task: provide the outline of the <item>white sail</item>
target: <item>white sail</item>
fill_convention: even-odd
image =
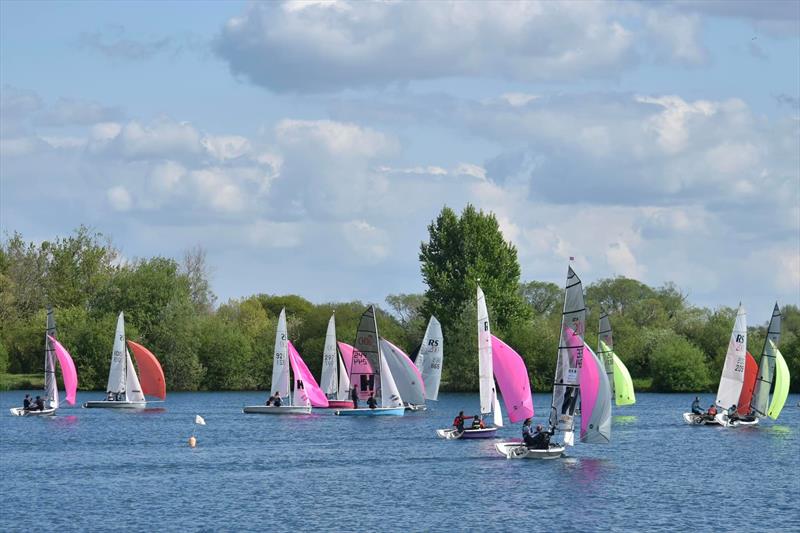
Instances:
[[[478,337],[479,373],[480,403],[480,409],[482,414],[487,414],[492,412],[495,393],[492,358],[491,336],[488,313],[484,293],[478,285],[477,290],[477,315]]]
[[[738,403],[744,379],[747,345],[747,332],[746,315],[744,307],[740,304],[736,317],[727,352],[716,399],[716,405],[723,409],[727,409]]]
[[[120,312],[117,323],[114,341],[110,368],[107,386],[107,392],[118,393],[124,393],[126,389],[127,357],[127,352],[125,345],[124,314]]]
[[[550,416],[549,420],[551,428],[564,432],[564,443],[570,445],[574,442],[574,414],[578,399],[579,391],[579,373],[582,365],[583,351],[583,335],[585,331],[585,323],[586,313],[581,280],[569,266],[565,288],[565,297],[563,310],[559,345]]]
[[[413,405],[424,405],[425,399],[424,387],[419,371],[405,354],[397,347],[385,339],[381,339],[380,343],[381,349],[381,354],[392,374],[393,379],[398,390],[404,401]]]
[[[45,343],[45,407],[57,409],[59,405],[56,372],[56,360],[55,349],[48,336],[56,338],[56,327],[52,308],[48,306],[47,311],[47,317]]]
[[[381,407],[399,407],[403,406],[403,401],[389,367],[383,354],[380,354],[380,383]]]
[[[759,371],[755,391],[751,403],[753,409],[759,416],[767,416],[769,404],[769,400],[770,392],[775,381],[776,355],[777,349],[776,347],[779,342],[781,333],[781,314],[779,306],[776,301],[769,324],[759,366]]]
[[[501,406],[498,397],[495,395],[493,395],[493,422],[494,426],[499,427],[503,427],[503,420]]]
[[[441,377],[443,363],[444,347],[443,336],[441,326],[438,320],[432,316],[427,326],[426,331],[415,362],[417,367],[421,372],[425,388],[425,398],[431,400],[437,400]]]
[[[288,356],[288,338],[285,311],[285,307],[280,313],[276,333],[274,349],[271,396],[279,393],[281,397],[290,397],[289,380],[289,368],[290,364]]]
[[[324,345],[320,383],[320,387],[326,395],[335,395],[337,392],[337,361],[338,359],[336,341],[335,318],[333,314],[329,320]]]
[[[126,400],[133,402],[145,402],[145,397],[141,389],[141,386],[129,352],[125,348],[126,356]]]
[[[336,394],[336,399],[342,401],[349,399],[350,391],[350,381],[348,376],[348,372],[341,357],[342,356],[337,356],[338,366],[338,390]]]

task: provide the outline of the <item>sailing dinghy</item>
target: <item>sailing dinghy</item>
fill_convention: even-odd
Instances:
[[[407,410],[414,411],[421,411],[426,410],[425,401],[425,388],[423,378],[419,370],[411,360],[409,356],[398,347],[385,339],[381,339],[381,352],[388,365]]]
[[[328,408],[337,409],[346,409],[354,407],[353,402],[349,399],[350,387],[348,372],[341,353],[337,349],[335,322],[335,315],[332,315],[328,323],[324,346],[320,385],[328,400]],[[352,360],[352,354],[349,359]]]
[[[779,342],[781,333],[781,313],[776,301],[768,328],[758,372],[755,390],[751,404],[753,412],[758,416],[777,419],[786,401],[789,391],[790,375],[787,364],[777,346]],[[774,384],[774,390],[771,403],[769,396]]]
[[[444,341],[441,326],[438,320],[433,316],[431,316],[422,342],[417,352],[417,356],[414,362],[422,376],[426,400],[430,400],[437,401],[441,377],[444,351]]]
[[[477,316],[478,338],[480,413],[481,421],[486,415],[493,414],[493,424],[482,428],[474,429],[466,427],[462,432],[457,429],[438,429],[437,434],[440,438],[451,439],[468,439],[491,438],[495,437],[498,428],[503,426],[502,412],[497,396],[494,378],[492,339],[486,302],[482,289],[478,285],[477,290]]]
[[[340,409],[335,411],[336,416],[403,416],[405,412],[403,401],[386,358],[382,351],[378,332],[374,306],[370,305],[363,313],[358,326],[349,373],[350,382],[355,389],[360,399],[365,400],[371,396],[379,403],[373,408]]]
[[[61,368],[62,376],[66,391],[66,401],[71,405],[75,404],[78,380],[75,365],[69,353],[55,338],[56,332],[55,322],[52,308],[48,307],[47,312],[44,371],[45,375],[44,396],[44,409],[42,410],[19,407],[11,408],[10,413],[15,416],[51,416],[55,414],[59,404],[55,362],[57,358]]]
[[[297,351],[288,338],[285,311],[285,307],[280,313],[276,332],[271,391],[270,396],[281,396],[281,405],[255,405],[243,407],[243,413],[248,414],[292,415],[310,414],[313,407],[328,407],[328,401],[325,394],[319,386]],[[292,386],[290,391],[290,367],[293,374]]]
[[[166,396],[166,388],[164,374],[160,364],[156,357],[145,347],[132,341],[126,343],[124,325],[124,315],[121,311],[118,317],[107,386],[107,396],[105,400],[84,402],[83,408],[115,408],[142,409],[146,407],[147,401],[145,395],[150,395],[165,400]],[[141,376],[137,374],[128,347],[133,354]]]
[[[611,390],[611,394],[615,397],[616,406],[623,406],[635,404],[635,396],[633,384],[630,374],[628,370],[614,351],[614,347],[612,331],[610,321],[607,313],[603,311],[599,320],[598,339],[598,349],[597,354],[603,362]]]

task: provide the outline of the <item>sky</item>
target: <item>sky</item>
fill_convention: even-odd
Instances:
[[[314,302],[359,300],[380,303],[390,294],[424,291],[417,255],[430,223],[445,205],[459,212],[469,203],[496,215],[505,238],[517,247],[523,279],[563,283],[569,257],[585,284],[615,275],[635,278],[655,287],[673,281],[693,304],[711,307],[745,305],[756,323],[768,321],[773,303],[800,304],[800,1],[729,2],[346,2],[18,2],[0,1],[0,230],[37,242],[67,235],[81,223],[110,236],[126,261],[160,255],[181,259],[186,250],[200,244],[207,252],[212,286],[221,301],[258,293],[299,294]]]

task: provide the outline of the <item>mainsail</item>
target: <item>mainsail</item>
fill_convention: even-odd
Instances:
[[[389,368],[401,397],[406,402],[413,405],[424,405],[425,401],[425,387],[423,382],[423,378],[419,370],[405,353],[399,348],[384,338],[380,340],[381,353]]]
[[[56,337],[56,327],[52,308],[48,305],[47,312],[46,332],[45,345],[45,403],[47,407],[57,409],[59,404],[57,382],[55,370],[55,361],[56,357],[52,339]]]
[[[380,350],[378,340],[379,339],[374,306],[370,305],[362,315],[357,330],[349,376],[351,384],[356,385],[359,392],[359,397],[363,399],[367,398],[373,393],[380,388],[380,375],[383,370],[380,361]]]
[[[496,336],[491,335],[493,367],[494,375],[499,386],[509,419],[513,424],[534,416],[534,409],[532,395],[528,373],[522,358],[518,353]]]
[[[610,384],[601,361],[588,345],[584,344],[584,353],[583,364],[580,371],[581,421],[580,438],[581,442],[590,443],[610,443],[611,423],[611,399]],[[574,335],[573,340],[577,341],[578,337]]]
[[[558,354],[549,422],[552,429],[564,432],[564,444],[573,444],[574,413],[579,392],[579,376],[583,358],[583,335],[585,331],[585,325],[586,313],[581,281],[570,265],[567,275]],[[580,341],[574,348],[575,358],[570,355],[570,345],[573,335],[578,337]]]
[[[120,312],[117,323],[107,386],[107,391],[116,394],[126,392],[126,386],[127,363],[128,359],[125,343],[124,314]]]
[[[781,313],[778,305],[776,301],[767,330],[767,334],[761,356],[755,391],[752,401],[752,407],[756,414],[762,416],[767,415],[768,410],[770,390],[775,382],[776,374],[776,347],[779,343],[781,332]]]
[[[75,404],[78,381],[76,369],[73,361],[67,350],[52,336],[48,336],[48,339],[52,345],[61,367],[62,374],[66,395],[66,400],[71,406]]]
[[[716,405],[724,409],[728,409],[733,405],[737,404],[744,381],[744,373],[746,362],[747,336],[746,314],[743,306],[740,304],[736,317],[727,352],[716,399]]]
[[[493,407],[496,399],[496,393],[494,385],[494,380],[492,358],[492,344],[488,313],[484,293],[478,285],[477,290],[477,315],[478,337],[479,371],[480,408],[481,414],[487,414],[493,411]]]
[[[285,308],[280,312],[276,334],[274,349],[271,395],[273,396],[277,393],[284,397],[288,396],[290,392],[289,375],[289,369],[290,363],[288,357],[288,338],[285,312]]]
[[[430,319],[415,363],[421,372],[425,389],[425,397],[429,400],[437,400],[442,370],[444,345],[441,326],[438,320],[432,316]]]
[[[325,393],[332,396],[337,394],[338,389],[337,376],[338,360],[336,344],[335,317],[333,314],[329,320],[327,328],[323,353],[320,386]]]

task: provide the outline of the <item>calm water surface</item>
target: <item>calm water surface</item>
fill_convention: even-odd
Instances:
[[[171,393],[162,407],[141,412],[67,408],[51,419],[11,418],[8,408],[19,404],[25,391],[0,392],[0,531],[84,530],[149,531],[249,530],[402,531],[461,530],[638,531],[800,530],[800,412],[797,395],[791,395],[779,421],[752,428],[690,427],[681,420],[694,395],[639,394],[637,406],[616,409],[611,445],[579,445],[568,449],[569,457],[553,461],[507,460],[495,452],[491,441],[446,441],[436,438],[434,429],[448,426],[459,409],[477,410],[477,395],[446,394],[427,411],[398,418],[342,418],[324,414],[301,417],[275,417],[240,414],[242,405],[263,402],[264,393]],[[194,414],[205,416],[208,426],[197,427],[198,448],[191,450],[186,441],[194,429]],[[535,407],[541,421],[549,406],[549,395],[536,394]],[[518,423],[499,432],[503,438],[519,437]],[[79,402],[103,395],[80,393]],[[709,394],[701,397],[706,405],[714,398]]]

